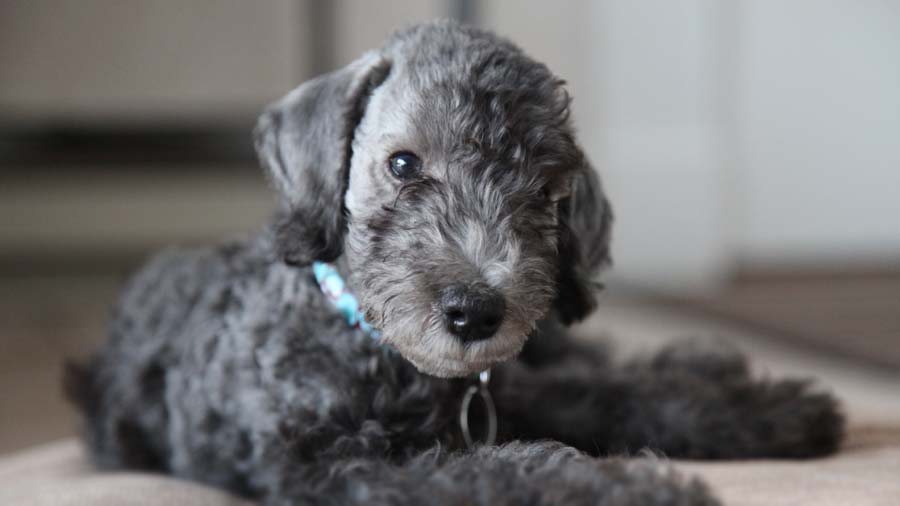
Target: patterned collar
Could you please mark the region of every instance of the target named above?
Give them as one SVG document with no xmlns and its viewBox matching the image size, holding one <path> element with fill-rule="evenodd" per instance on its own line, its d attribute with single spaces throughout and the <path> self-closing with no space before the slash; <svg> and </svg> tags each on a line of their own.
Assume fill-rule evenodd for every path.
<svg viewBox="0 0 900 506">
<path fill-rule="evenodd" d="M 365 320 L 364 312 L 360 309 L 358 300 L 347 287 L 342 277 L 335 267 L 328 263 L 315 261 L 312 265 L 315 278 L 319 285 L 321 290 L 344 317 L 351 327 L 356 327 L 364 331 L 372 338 L 376 340 L 381 339 L 381 333 Z"/>
</svg>

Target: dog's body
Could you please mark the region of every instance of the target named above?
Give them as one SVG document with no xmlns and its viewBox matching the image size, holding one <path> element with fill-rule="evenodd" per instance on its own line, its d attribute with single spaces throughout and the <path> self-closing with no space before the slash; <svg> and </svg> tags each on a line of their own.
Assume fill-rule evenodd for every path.
<svg viewBox="0 0 900 506">
<path fill-rule="evenodd" d="M 347 68 L 301 86 L 261 118 L 257 141 L 259 153 L 284 201 L 276 221 L 254 238 L 208 251 L 163 253 L 130 282 L 112 324 L 110 342 L 88 365 L 71 371 L 69 391 L 86 413 L 89 444 L 100 467 L 155 469 L 262 497 L 270 504 L 713 504 L 702 485 L 682 482 L 654 459 L 594 460 L 584 456 L 638 451 L 647 447 L 671 456 L 720 458 L 817 456 L 835 449 L 843 423 L 830 396 L 810 392 L 804 381 L 766 382 L 751 379 L 742 357 L 728 350 L 677 344 L 650 360 L 621 366 L 609 363 L 602 351 L 569 340 L 563 327 L 592 310 L 589 276 L 606 263 L 610 215 L 601 187 L 573 138 L 559 81 L 508 43 L 488 33 L 439 22 L 410 29 Z M 465 450 L 457 421 L 470 374 L 492 366 L 501 446 Z M 383 337 L 380 341 L 348 323 L 321 292 L 308 265 L 315 260 L 335 261 Z"/>
</svg>

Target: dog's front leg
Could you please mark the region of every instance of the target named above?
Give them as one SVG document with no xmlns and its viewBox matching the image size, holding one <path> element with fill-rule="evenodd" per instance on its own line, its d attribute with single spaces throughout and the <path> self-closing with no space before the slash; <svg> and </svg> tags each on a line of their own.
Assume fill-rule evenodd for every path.
<svg viewBox="0 0 900 506">
<path fill-rule="evenodd" d="M 808 381 L 791 380 L 775 381 L 755 379 L 750 374 L 743 356 L 726 348 L 711 348 L 687 342 L 674 344 L 648 359 L 620 365 L 590 359 L 581 354 L 565 357 L 552 364 L 536 367 L 520 361 L 504 365 L 495 371 L 492 388 L 500 417 L 500 434 L 506 439 L 555 439 L 596 455 L 639 451 L 646 448 L 674 457 L 707 458 L 813 457 L 833 452 L 842 439 L 843 419 L 832 396 L 814 390 Z"/>
<path fill-rule="evenodd" d="M 374 458 L 347 459 L 305 464 L 282 475 L 279 487 L 265 500 L 266 506 L 309 505 L 375 506 L 386 505 L 473 505 L 496 506 L 529 504 L 536 506 L 594 506 L 632 504 L 652 506 L 712 506 L 718 504 L 700 482 L 684 480 L 666 464 L 652 458 L 626 460 L 620 459 L 594 460 L 572 448 L 555 442 L 513 443 L 501 446 L 479 447 L 466 452 L 448 453 L 437 448 L 422 453 L 400 463 Z"/>
</svg>

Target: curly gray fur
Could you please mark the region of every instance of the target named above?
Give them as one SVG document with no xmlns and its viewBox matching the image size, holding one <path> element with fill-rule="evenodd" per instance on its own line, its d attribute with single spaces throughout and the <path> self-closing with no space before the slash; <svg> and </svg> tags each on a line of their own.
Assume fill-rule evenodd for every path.
<svg viewBox="0 0 900 506">
<path fill-rule="evenodd" d="M 410 28 L 344 69 L 304 84 L 265 112 L 257 130 L 257 148 L 283 204 L 274 222 L 250 239 L 204 251 L 167 251 L 152 261 L 128 283 L 111 324 L 109 341 L 89 363 L 69 368 L 67 391 L 85 413 L 87 442 L 99 467 L 157 470 L 223 487 L 274 504 L 601 504 L 704 505 L 717 503 L 701 483 L 680 478 L 660 459 L 588 458 L 650 449 L 666 456 L 700 458 L 811 457 L 835 450 L 844 424 L 833 399 L 801 381 L 770 382 L 752 379 L 742 357 L 731 351 L 687 344 L 673 346 L 652 358 L 621 366 L 610 364 L 601 348 L 579 345 L 566 336 L 565 325 L 587 315 L 594 305 L 592 274 L 608 263 L 610 208 L 597 178 L 574 140 L 563 83 L 508 42 L 482 31 L 441 21 Z M 490 284 L 506 298 L 504 322 L 494 337 L 464 347 L 435 322 L 435 295 L 448 281 Z M 455 421 L 468 374 L 493 365 L 501 445 L 464 450 Z M 320 292 L 308 266 L 314 260 L 336 261 L 387 341 L 380 344 L 347 323 Z M 400 184 L 386 172 L 386 158 L 397 150 L 417 152 L 426 170 L 416 181 Z"/>
</svg>

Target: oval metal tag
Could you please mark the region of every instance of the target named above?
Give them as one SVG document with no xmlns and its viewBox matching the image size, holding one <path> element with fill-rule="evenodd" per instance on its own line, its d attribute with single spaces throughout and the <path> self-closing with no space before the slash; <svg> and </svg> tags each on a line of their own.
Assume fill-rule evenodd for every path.
<svg viewBox="0 0 900 506">
<path fill-rule="evenodd" d="M 472 401 L 474 397 L 478 396 L 481 400 L 484 406 L 487 419 L 487 430 L 483 444 L 490 446 L 494 444 L 496 440 L 497 428 L 496 409 L 492 398 L 488 389 L 488 385 L 490 380 L 490 369 L 479 373 L 479 381 L 478 385 L 471 385 L 467 390 L 462 401 L 459 421 L 464 440 L 468 448 L 473 448 L 476 442 L 472 436 L 469 423 L 469 412 L 472 405 Z"/>
</svg>

